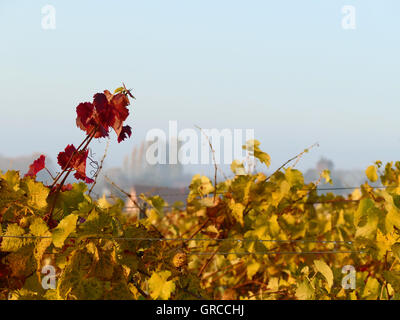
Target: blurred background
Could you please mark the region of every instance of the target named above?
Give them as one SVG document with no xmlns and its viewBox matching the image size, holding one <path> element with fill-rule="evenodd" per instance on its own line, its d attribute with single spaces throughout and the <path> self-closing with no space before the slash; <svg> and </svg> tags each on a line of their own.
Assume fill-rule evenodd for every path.
<svg viewBox="0 0 400 320">
<path fill-rule="evenodd" d="M 94 94 L 105 89 L 115 90 L 123 81 L 136 97 L 127 123 L 134 129 L 131 139 L 118 144 L 113 134 L 102 171 L 124 188 L 171 188 L 175 191 L 185 189 L 194 173 L 213 175 L 213 165 L 163 165 L 149 166 L 143 155 L 146 147 L 145 136 L 150 129 L 158 128 L 168 133 L 168 121 L 177 120 L 179 130 L 187 128 L 253 129 L 262 149 L 272 157 L 270 172 L 315 142 L 320 144 L 304 156 L 298 165 L 309 181 L 317 180 L 321 168 L 331 168 L 334 186 L 356 186 L 365 181 L 364 169 L 378 159 L 384 162 L 399 159 L 400 136 L 398 128 L 400 52 L 398 37 L 400 29 L 400 2 L 395 0 L 377 0 L 319 1 L 315 0 L 187 1 L 180 0 L 114 1 L 0 0 L 0 170 L 28 170 L 29 163 L 39 154 L 48 155 L 48 168 L 57 173 L 56 155 L 69 144 L 79 145 L 85 134 L 75 126 L 75 108 L 80 102 L 91 101 Z M 92 159 L 99 163 L 108 142 L 104 140 L 92 144 Z M 96 191 L 100 193 L 108 191 L 107 183 L 100 179 Z M 350 5 L 354 10 L 349 20 L 342 7 Z M 49 176 L 44 171 L 39 178 L 45 181 Z M 221 166 L 225 173 L 229 174 L 229 166 Z"/>
</svg>

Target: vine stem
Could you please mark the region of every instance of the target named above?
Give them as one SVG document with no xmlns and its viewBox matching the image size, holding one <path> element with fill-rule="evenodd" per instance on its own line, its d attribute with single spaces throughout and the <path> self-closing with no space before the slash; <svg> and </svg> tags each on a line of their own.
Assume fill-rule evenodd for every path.
<svg viewBox="0 0 400 320">
<path fill-rule="evenodd" d="M 208 142 L 210 149 L 212 153 L 213 160 L 214 166 L 214 190 L 213 201 L 215 202 L 217 191 L 217 178 L 218 166 L 216 162 L 215 153 L 215 151 L 213 147 L 209 137 L 205 134 L 201 127 L 197 126 L 194 127 L 198 128 L 201 132 L 206 138 Z M 222 174 L 224 177 L 226 181 L 227 178 L 220 168 L 221 175 Z"/>
<path fill-rule="evenodd" d="M 128 197 L 137 208 L 147 217 L 146 211 L 145 211 L 131 195 L 120 187 L 114 182 L 109 178 L 106 176 L 104 176 L 107 182 L 109 183 L 115 188 Z M 164 238 L 164 236 L 158 228 L 153 224 L 151 224 L 151 225 L 161 238 Z M 150 206 L 151 204 L 154 209 L 154 207 L 151 203 Z M 156 209 L 155 207 L 156 211 L 159 211 Z"/>
<path fill-rule="evenodd" d="M 97 130 L 97 127 L 92 130 L 91 134 L 87 136 L 84 140 L 74 152 L 67 163 L 64 170 L 62 171 L 54 182 L 51 188 L 52 190 L 55 186 L 55 183 L 59 180 L 62 175 L 66 172 L 65 177 L 64 175 L 63 179 L 57 188 L 55 192 L 55 196 L 53 201 L 52 206 L 47 217 L 47 221 L 50 221 L 52 217 L 60 191 L 65 183 L 68 177 L 72 171 L 68 169 L 68 166 L 72 160 L 74 156 L 74 155 L 78 153 L 80 148 L 83 150 L 85 150 L 93 139 Z M 82 149 L 83 144 L 84 146 Z"/>
<path fill-rule="evenodd" d="M 272 176 L 278 172 L 283 168 L 289 163 L 297 159 L 296 163 L 293 165 L 296 165 L 301 156 L 307 151 L 302 151 L 302 152 L 286 161 L 284 164 L 283 164 L 269 176 L 267 177 L 265 181 L 268 181 Z M 306 149 L 307 150 L 309 150 L 315 146 L 319 146 L 319 144 L 318 143 L 314 143 L 313 145 Z"/>
<path fill-rule="evenodd" d="M 97 125 L 90 133 L 82 142 L 76 149 L 71 156 L 67 163 L 65 167 L 68 167 L 76 153 L 78 153 L 80 148 L 89 140 L 91 141 L 92 140 L 98 128 Z M 61 177 L 67 170 L 68 169 L 64 169 L 63 171 L 56 176 L 54 180 L 52 185 L 51 185 L 50 189 L 53 189 Z M 86 147 L 85 148 L 82 149 L 84 150 Z"/>
<path fill-rule="evenodd" d="M 211 256 L 211 257 L 208 258 L 199 271 L 197 275 L 200 278 L 207 267 L 212 260 L 213 259 L 220 248 L 220 246 L 218 246 L 216 250 L 215 250 Z"/>
</svg>

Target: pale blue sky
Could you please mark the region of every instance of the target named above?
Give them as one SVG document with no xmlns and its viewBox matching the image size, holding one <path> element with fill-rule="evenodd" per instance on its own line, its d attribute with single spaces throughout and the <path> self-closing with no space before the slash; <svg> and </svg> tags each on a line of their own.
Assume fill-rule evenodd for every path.
<svg viewBox="0 0 400 320">
<path fill-rule="evenodd" d="M 321 145 L 304 158 L 300 167 L 313 167 L 320 156 L 329 157 L 339 168 L 364 168 L 377 159 L 385 161 L 400 159 L 399 103 L 400 99 L 400 0 L 339 0 L 245 1 L 225 0 L 179 1 L 175 0 L 161 1 L 66 1 L 0 0 L 0 88 L 1 92 L 0 115 L 0 153 L 11 157 L 39 151 L 54 156 L 69 143 L 79 144 L 84 134 L 75 126 L 75 106 L 82 101 L 89 101 L 95 92 L 118 87 L 122 81 L 132 88 L 137 98 L 129 122 L 133 129 L 133 136 L 127 143 L 112 143 L 108 162 L 118 165 L 135 144 L 140 142 L 150 128 L 167 128 L 169 120 L 177 120 L 180 129 L 196 125 L 206 128 L 254 128 L 263 149 L 271 155 L 274 167 L 315 142 Z M 56 7 L 56 30 L 42 30 L 41 25 L 41 8 L 48 3 Z M 342 5 L 355 5 L 357 30 L 342 30 Z M 98 153 L 105 146 L 95 143 Z"/>
</svg>

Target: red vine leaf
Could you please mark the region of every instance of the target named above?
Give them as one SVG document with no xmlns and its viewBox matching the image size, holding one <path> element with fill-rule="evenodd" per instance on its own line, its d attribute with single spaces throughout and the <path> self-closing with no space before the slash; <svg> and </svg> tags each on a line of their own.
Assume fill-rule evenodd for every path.
<svg viewBox="0 0 400 320">
<path fill-rule="evenodd" d="M 35 177 L 37 174 L 39 172 L 45 168 L 45 157 L 46 156 L 42 155 L 37 159 L 30 165 L 29 170 L 25 176 L 26 177 Z"/>
<path fill-rule="evenodd" d="M 102 93 L 96 93 L 93 98 L 93 103 L 86 102 L 78 105 L 77 110 L 77 117 L 76 122 L 78 127 L 89 134 L 96 128 L 97 128 L 93 138 L 100 138 L 109 136 L 110 128 L 113 128 L 116 133 L 118 138 L 118 143 L 131 136 L 131 131 L 128 126 L 124 127 L 123 123 L 129 115 L 129 109 L 126 107 L 130 104 L 129 99 L 126 94 L 120 93 L 113 95 L 107 89 Z"/>
<path fill-rule="evenodd" d="M 85 181 L 87 183 L 93 183 L 94 181 L 86 176 L 86 166 L 88 155 L 89 150 L 83 150 L 78 152 L 73 145 L 68 145 L 65 149 L 65 151 L 59 153 L 57 158 L 58 160 L 58 164 L 61 166 L 62 170 L 71 169 L 76 171 L 74 175 L 76 179 Z"/>
<path fill-rule="evenodd" d="M 131 136 L 132 132 L 132 131 L 130 126 L 124 126 L 121 131 L 118 136 L 118 143 L 122 142 L 122 141 Z"/>
</svg>

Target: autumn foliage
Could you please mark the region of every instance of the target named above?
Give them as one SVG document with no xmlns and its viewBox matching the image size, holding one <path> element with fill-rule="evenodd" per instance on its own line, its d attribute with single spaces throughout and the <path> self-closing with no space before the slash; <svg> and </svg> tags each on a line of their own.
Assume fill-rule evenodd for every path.
<svg viewBox="0 0 400 320">
<path fill-rule="evenodd" d="M 303 299 L 400 299 L 400 162 L 384 164 L 378 161 L 367 168 L 365 183 L 345 196 L 339 196 L 323 189 L 322 183 L 331 181 L 328 171 L 321 172 L 318 181 L 305 183 L 302 173 L 294 167 L 303 151 L 294 164 L 290 162 L 268 175 L 264 172 L 249 172 L 244 163 L 233 161 L 231 168 L 233 177 L 217 182 L 196 174 L 187 189 L 186 203 L 167 204 L 160 195 L 142 195 L 134 202 L 135 215 L 122 199 L 91 196 L 87 185 L 95 182 L 86 173 L 89 145 L 92 140 L 108 137 L 113 129 L 119 142 L 131 136 L 131 128 L 124 124 L 129 114 L 129 98 L 133 98 L 129 90 L 122 86 L 112 94 L 108 91 L 94 95 L 93 101 L 78 104 L 76 124 L 87 135 L 78 147 L 70 144 L 57 156 L 61 170 L 49 187 L 34 179 L 38 172 L 45 169 L 45 156 L 35 160 L 24 177 L 14 170 L 0 174 L 0 299 Z M 259 141 L 250 141 L 245 146 L 266 170 L 270 165 L 270 156 L 261 150 Z M 43 267 L 50 265 L 56 269 L 56 288 L 42 288 Z M 354 270 L 354 281 L 345 286 L 346 270 Z M 81 182 L 70 185 L 65 183 L 70 172 Z M 380 181 L 379 189 L 370 185 Z"/>
</svg>

